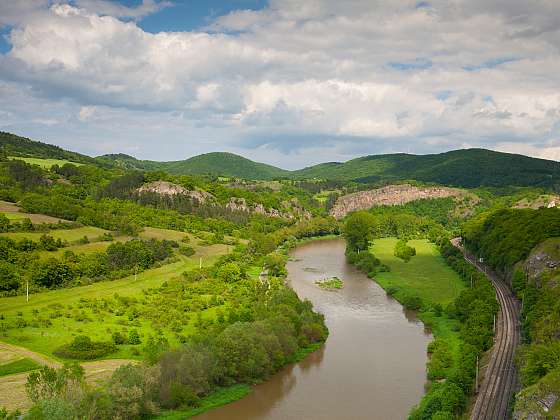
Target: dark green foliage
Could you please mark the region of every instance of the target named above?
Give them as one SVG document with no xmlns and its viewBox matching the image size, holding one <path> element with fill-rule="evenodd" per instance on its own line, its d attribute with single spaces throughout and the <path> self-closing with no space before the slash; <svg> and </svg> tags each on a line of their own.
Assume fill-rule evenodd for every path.
<svg viewBox="0 0 560 420">
<path fill-rule="evenodd" d="M 554 187 L 560 182 L 560 163 L 553 161 L 480 149 L 468 149 L 430 155 L 412 155 L 406 154 L 376 155 L 357 158 L 344 163 L 335 163 L 321 164 L 293 172 L 292 176 L 299 178 L 316 178 L 336 180 L 355 180 L 365 182 L 393 181 L 414 179 L 420 181 L 449 185 L 467 187 L 490 186 L 508 186 L 512 185 Z"/>
<path fill-rule="evenodd" d="M 160 261 L 169 257 L 172 253 L 172 246 L 171 241 L 159 241 L 152 239 L 146 241 L 142 240 L 132 240 L 124 243 L 118 242 L 113 243 L 108 247 L 106 252 L 107 256 L 107 261 L 110 268 L 115 269 L 129 269 L 137 267 L 144 269 L 148 268 L 153 265 L 155 261 Z"/>
<path fill-rule="evenodd" d="M 503 272 L 510 271 L 515 263 L 527 257 L 530 251 L 539 243 L 547 238 L 560 236 L 560 208 L 543 208 L 538 210 L 526 209 L 503 209 L 490 214 L 485 217 L 476 218 L 466 224 L 463 230 L 463 234 L 467 246 L 476 253 L 484 257 L 489 265 Z"/>
<path fill-rule="evenodd" d="M 33 281 L 37 284 L 44 287 L 51 288 L 71 283 L 74 278 L 74 274 L 70 266 L 66 263 L 55 258 L 50 258 L 46 261 L 37 263 L 31 274 Z"/>
<path fill-rule="evenodd" d="M 185 245 L 183 245 L 179 247 L 179 252 L 183 255 L 189 257 L 195 254 L 195 251 L 193 247 Z"/>
<path fill-rule="evenodd" d="M 374 222 L 373 216 L 367 212 L 363 211 L 358 211 L 360 212 L 351 213 L 346 219 L 344 226 L 344 234 L 347 242 L 347 246 L 351 251 L 363 250 L 367 250 L 372 239 L 372 229 Z"/>
<path fill-rule="evenodd" d="M 30 157 L 47 158 L 74 161 L 80 163 L 93 163 L 96 161 L 93 158 L 73 152 L 66 151 L 59 147 L 52 145 L 35 141 L 6 132 L 0 132 L 0 146 L 7 156 L 17 156 Z"/>
<path fill-rule="evenodd" d="M 136 329 L 132 329 L 129 333 L 128 340 L 128 344 L 132 345 L 136 345 L 141 344 L 141 340 L 138 332 Z"/>
<path fill-rule="evenodd" d="M 53 352 L 56 356 L 68 359 L 89 360 L 100 358 L 116 351 L 116 348 L 114 344 L 110 342 L 94 342 L 87 336 L 76 336 L 73 341 L 74 342 L 62 346 Z"/>
<path fill-rule="evenodd" d="M 23 190 L 31 190 L 45 186 L 47 182 L 43 175 L 43 171 L 39 168 L 28 164 L 20 160 L 14 160 L 6 163 L 9 175 L 15 184 Z"/>
</svg>

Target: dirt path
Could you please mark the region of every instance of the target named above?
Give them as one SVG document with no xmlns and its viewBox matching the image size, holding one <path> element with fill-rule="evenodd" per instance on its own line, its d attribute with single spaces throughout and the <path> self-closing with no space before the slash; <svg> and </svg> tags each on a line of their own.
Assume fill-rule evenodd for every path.
<svg viewBox="0 0 560 420">
<path fill-rule="evenodd" d="M 0 378 L 0 407 L 4 407 L 10 410 L 20 409 L 24 411 L 30 408 L 31 402 L 28 398 L 26 393 L 25 386 L 29 372 L 1 377 Z M 111 376 L 112 372 L 122 365 L 130 363 L 137 363 L 137 361 L 126 359 L 110 359 L 80 363 L 84 369 L 86 381 L 90 384 L 95 385 L 107 379 Z M 62 366 L 62 363 L 48 357 L 18 346 L 0 342 L 0 350 L 6 350 L 31 359 L 42 365 L 46 365 L 57 368 Z"/>
</svg>

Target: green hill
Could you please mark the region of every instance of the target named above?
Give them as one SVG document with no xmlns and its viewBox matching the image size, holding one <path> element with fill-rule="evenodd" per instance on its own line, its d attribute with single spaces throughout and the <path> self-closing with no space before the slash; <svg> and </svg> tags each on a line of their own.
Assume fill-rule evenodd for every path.
<svg viewBox="0 0 560 420">
<path fill-rule="evenodd" d="M 144 160 L 139 160 L 133 157 L 123 154 L 105 155 L 95 158 L 102 162 L 129 169 L 150 170 L 162 170 L 176 175 L 187 174 L 207 174 L 250 179 L 270 179 L 288 177 L 290 172 L 273 166 L 252 161 L 246 158 L 231 153 L 223 152 L 213 152 L 196 156 L 182 161 L 160 162 Z"/>
<path fill-rule="evenodd" d="M 515 185 L 520 186 L 538 186 L 550 188 L 560 185 L 560 162 L 533 158 L 521 155 L 511 154 L 481 149 L 465 149 L 429 155 L 393 154 L 367 156 L 351 160 L 341 164 L 321 164 L 293 172 L 292 176 L 299 178 L 316 178 L 336 180 L 379 181 L 394 181 L 410 179 L 441 184 L 466 187 Z"/>
<path fill-rule="evenodd" d="M 8 133 L 0 132 L 0 146 L 4 151 L 5 155 L 37 158 L 66 160 L 82 163 L 92 163 L 109 167 L 120 167 L 126 169 L 151 170 L 160 170 L 175 174 L 207 174 L 241 178 L 266 180 L 282 178 L 301 179 L 321 179 L 365 182 L 415 180 L 452 186 L 467 187 L 533 186 L 554 189 L 560 188 L 560 162 L 482 149 L 468 149 L 428 155 L 396 154 L 374 155 L 357 158 L 343 163 L 335 162 L 324 163 L 294 171 L 289 171 L 265 164 L 256 162 L 231 153 L 217 152 L 204 154 L 180 161 L 162 162 L 140 160 L 125 154 L 113 154 L 100 156 L 95 158 L 64 150 L 59 147 L 35 141 Z"/>
<path fill-rule="evenodd" d="M 79 163 L 95 163 L 95 159 L 91 157 L 81 154 L 65 150 L 57 146 L 36 141 L 9 133 L 0 131 L 0 148 L 5 156 L 15 156 L 29 158 L 36 158 L 49 159 L 66 160 Z"/>
<path fill-rule="evenodd" d="M 273 166 L 252 161 L 246 158 L 231 153 L 221 152 L 214 152 L 196 156 L 183 161 L 171 162 L 164 162 L 161 168 L 173 174 L 198 174 L 207 173 L 231 177 L 235 177 L 251 179 L 267 179 L 280 178 L 289 176 L 290 172 Z"/>
</svg>

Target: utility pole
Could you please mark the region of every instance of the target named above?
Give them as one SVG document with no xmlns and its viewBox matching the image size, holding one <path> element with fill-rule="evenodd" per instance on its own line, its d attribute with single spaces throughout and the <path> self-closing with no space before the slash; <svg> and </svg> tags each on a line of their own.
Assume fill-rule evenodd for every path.
<svg viewBox="0 0 560 420">
<path fill-rule="evenodd" d="M 136 265 L 135 268 L 135 273 L 134 280 L 136 281 L 137 279 L 138 265 Z"/>
<path fill-rule="evenodd" d="M 29 302 L 29 281 L 27 278 L 26 283 L 26 302 Z"/>
<path fill-rule="evenodd" d="M 477 356 L 476 363 L 476 368 L 475 385 L 475 393 L 479 392 L 478 391 L 479 373 L 479 356 Z"/>
<path fill-rule="evenodd" d="M 199 260 L 199 269 L 202 269 L 202 257 L 200 257 Z"/>
</svg>

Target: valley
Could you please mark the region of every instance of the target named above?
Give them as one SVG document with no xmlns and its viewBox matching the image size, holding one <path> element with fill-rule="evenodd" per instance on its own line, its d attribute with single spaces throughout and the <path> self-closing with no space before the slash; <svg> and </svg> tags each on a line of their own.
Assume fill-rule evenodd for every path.
<svg viewBox="0 0 560 420">
<path fill-rule="evenodd" d="M 545 391 L 560 396 L 555 384 L 557 362 L 544 356 L 557 347 L 556 293 L 560 219 L 556 198 L 556 163 L 486 151 L 468 150 L 428 156 L 390 155 L 361 158 L 342 164 L 326 164 L 291 172 L 225 154 L 204 155 L 178 163 L 143 162 L 124 155 L 90 157 L 3 133 L 0 138 L 5 157 L 0 163 L 0 402 L 8 411 L 43 412 L 53 403 L 71 418 L 90 410 L 100 418 L 238 418 L 285 418 L 309 415 L 310 401 L 316 401 L 314 418 L 370 418 L 373 410 L 382 418 L 436 419 L 480 417 L 485 413 L 539 413 L 531 401 Z M 469 264 L 449 240 L 456 237 L 502 279 L 512 302 L 523 301 L 522 329 L 510 345 L 502 345 L 505 300 L 495 298 L 495 278 Z M 495 379 L 494 364 L 506 350 L 510 375 L 506 385 Z M 458 171 L 458 162 L 482 159 L 486 167 L 474 176 Z M 329 387 L 331 377 L 345 393 L 345 404 L 328 396 L 339 391 Z M 40 394 L 52 377 L 63 384 L 49 395 Z M 477 360 L 490 360 L 488 368 L 477 373 Z M 363 388 L 379 390 L 364 400 Z M 505 161 L 510 168 L 507 178 L 500 174 Z M 337 278 L 332 287 L 321 287 L 321 282 Z M 499 323 L 494 344 L 494 316 Z M 556 411 L 555 401 L 545 409 Z"/>
</svg>

